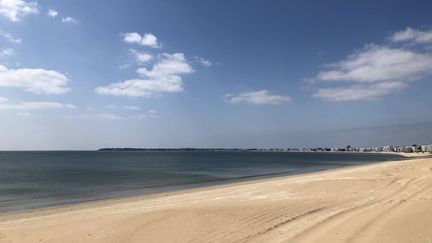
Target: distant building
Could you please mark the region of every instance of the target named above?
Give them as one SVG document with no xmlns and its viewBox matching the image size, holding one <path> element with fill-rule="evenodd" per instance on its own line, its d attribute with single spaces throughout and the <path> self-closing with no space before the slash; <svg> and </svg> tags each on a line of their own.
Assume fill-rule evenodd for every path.
<svg viewBox="0 0 432 243">
<path fill-rule="evenodd" d="M 395 152 L 395 148 L 392 146 L 384 146 L 383 148 L 383 152 Z"/>
<path fill-rule="evenodd" d="M 422 145 L 421 148 L 422 152 L 432 152 L 432 144 L 430 145 Z"/>
<path fill-rule="evenodd" d="M 413 147 L 411 146 L 405 146 L 404 145 L 403 150 L 402 152 L 409 153 L 414 152 Z"/>
</svg>

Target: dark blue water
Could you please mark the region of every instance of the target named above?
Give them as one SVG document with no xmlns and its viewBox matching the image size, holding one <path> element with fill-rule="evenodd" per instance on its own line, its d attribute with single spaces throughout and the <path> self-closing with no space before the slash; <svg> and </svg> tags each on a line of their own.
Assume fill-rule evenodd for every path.
<svg viewBox="0 0 432 243">
<path fill-rule="evenodd" d="M 123 196 L 167 191 L 260 177 L 302 173 L 346 166 L 363 164 L 383 161 L 404 159 L 396 155 L 357 153 L 295 153 L 273 152 L 107 152 L 85 151 L 50 151 L 48 152 L 0 152 L 0 212 L 19 210 Z"/>
</svg>

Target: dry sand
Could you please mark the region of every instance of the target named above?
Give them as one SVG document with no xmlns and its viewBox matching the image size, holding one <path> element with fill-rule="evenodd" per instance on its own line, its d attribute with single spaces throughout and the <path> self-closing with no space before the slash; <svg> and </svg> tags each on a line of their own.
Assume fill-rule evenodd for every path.
<svg viewBox="0 0 432 243">
<path fill-rule="evenodd" d="M 428 242 L 432 242 L 432 158 L 390 162 L 347 168 L 315 173 L 205 188 L 149 197 L 136 197 L 80 204 L 21 213 L 5 214 L 0 216 L 0 242 Z"/>
</svg>

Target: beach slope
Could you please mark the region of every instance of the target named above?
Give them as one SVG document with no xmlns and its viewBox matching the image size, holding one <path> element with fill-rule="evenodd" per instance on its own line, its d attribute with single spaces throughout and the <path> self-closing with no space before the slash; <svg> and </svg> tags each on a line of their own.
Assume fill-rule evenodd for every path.
<svg viewBox="0 0 432 243">
<path fill-rule="evenodd" d="M 0 216 L 0 242 L 428 242 L 432 242 L 432 158 L 424 158 L 352 167 L 302 175 L 260 180 L 152 196 L 135 197 L 66 206 L 26 212 L 4 214 Z"/>
</svg>

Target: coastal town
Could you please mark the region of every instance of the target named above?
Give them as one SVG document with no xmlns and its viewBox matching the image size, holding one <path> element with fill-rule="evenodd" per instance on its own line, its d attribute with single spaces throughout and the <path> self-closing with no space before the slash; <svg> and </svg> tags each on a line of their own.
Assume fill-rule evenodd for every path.
<svg viewBox="0 0 432 243">
<path fill-rule="evenodd" d="M 123 148 L 103 148 L 97 150 L 99 151 L 121 151 L 125 152 L 130 151 L 184 151 L 248 151 L 271 152 L 379 152 L 412 153 L 432 153 L 432 144 L 424 145 L 417 145 L 416 144 L 409 146 L 404 146 L 388 145 L 380 147 L 356 147 L 348 145 L 343 147 L 326 147 L 304 148 L 191 148 L 131 148 L 127 147 Z"/>
<path fill-rule="evenodd" d="M 355 147 L 350 145 L 343 147 L 336 147 L 328 148 L 330 147 L 321 148 L 323 147 L 311 148 L 297 148 L 275 149 L 269 149 L 269 151 L 276 151 L 299 152 L 385 152 L 408 153 L 432 153 L 432 144 L 426 145 L 417 145 L 415 144 L 410 146 L 402 146 L 388 145 L 380 147 Z"/>
</svg>

